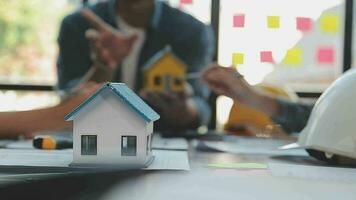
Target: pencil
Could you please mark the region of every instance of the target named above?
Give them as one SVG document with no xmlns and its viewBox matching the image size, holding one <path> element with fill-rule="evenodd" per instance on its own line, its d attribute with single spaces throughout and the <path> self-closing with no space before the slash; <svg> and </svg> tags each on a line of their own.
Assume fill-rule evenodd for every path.
<svg viewBox="0 0 356 200">
<path fill-rule="evenodd" d="M 191 73 L 185 74 L 187 75 L 183 78 L 186 80 L 190 80 L 199 79 L 201 77 L 202 73 L 200 72 L 195 72 Z"/>
<path fill-rule="evenodd" d="M 184 80 L 191 80 L 200 79 L 202 75 L 202 72 L 191 72 L 193 73 L 189 73 L 182 77 L 180 77 Z M 239 78 L 244 78 L 244 76 L 238 72 L 236 70 L 236 77 Z"/>
</svg>

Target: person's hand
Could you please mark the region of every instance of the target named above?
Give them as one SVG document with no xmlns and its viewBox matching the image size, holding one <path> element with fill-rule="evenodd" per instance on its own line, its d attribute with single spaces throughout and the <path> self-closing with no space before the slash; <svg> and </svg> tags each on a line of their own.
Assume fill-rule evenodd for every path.
<svg viewBox="0 0 356 200">
<path fill-rule="evenodd" d="M 253 124 L 243 123 L 245 124 L 241 124 L 229 125 L 226 129 L 227 133 L 233 135 L 242 136 L 253 137 L 268 138 L 283 139 L 285 140 L 290 139 L 290 140 L 294 139 L 294 138 L 286 133 L 280 126 L 271 124 L 272 125 L 268 125 L 263 128 L 252 125 Z"/>
<path fill-rule="evenodd" d="M 62 101 L 60 104 L 51 107 L 26 111 L 10 112 L 0 112 L 0 120 L 1 124 L 0 129 L 0 137 L 8 136 L 15 137 L 20 135 L 24 135 L 26 137 L 31 138 L 34 132 L 35 133 L 44 131 L 57 130 L 68 128 L 72 126 L 72 122 L 65 122 L 64 117 L 86 99 L 96 91 L 101 85 L 90 82 L 86 82 L 80 86 L 80 90 L 76 93 Z"/>
<path fill-rule="evenodd" d="M 216 64 L 213 64 L 203 72 L 202 77 L 203 82 L 207 84 L 214 92 L 220 95 L 224 95 L 229 97 L 235 100 L 237 100 L 243 103 L 248 103 L 254 100 L 258 95 L 256 91 L 251 87 L 235 69 L 231 67 L 223 67 Z"/>
<path fill-rule="evenodd" d="M 213 64 L 203 72 L 202 77 L 202 81 L 208 85 L 213 91 L 219 95 L 224 95 L 229 97 L 239 102 L 250 106 L 260 110 L 265 113 L 269 116 L 275 115 L 278 111 L 278 106 L 275 99 L 260 91 L 250 85 L 244 80 L 243 76 L 238 73 L 235 68 L 229 67 L 223 67 L 216 64 Z"/>
<path fill-rule="evenodd" d="M 177 131 L 186 129 L 191 128 L 195 128 L 198 124 L 198 112 L 196 107 L 194 103 L 190 97 L 186 94 L 182 92 L 183 93 L 173 93 L 157 92 L 141 91 L 140 95 L 150 106 L 160 114 L 161 118 L 158 124 L 158 128 L 161 130 L 170 130 Z"/>
<path fill-rule="evenodd" d="M 132 47 L 134 43 L 137 39 L 137 35 L 125 36 L 118 30 L 114 28 L 105 22 L 101 19 L 89 9 L 83 9 L 80 14 L 91 24 L 94 29 L 89 29 L 86 33 L 86 37 L 90 40 L 93 50 L 92 54 L 92 59 L 96 59 L 105 65 L 109 66 L 111 69 L 115 69 L 123 60 L 130 52 Z"/>
</svg>

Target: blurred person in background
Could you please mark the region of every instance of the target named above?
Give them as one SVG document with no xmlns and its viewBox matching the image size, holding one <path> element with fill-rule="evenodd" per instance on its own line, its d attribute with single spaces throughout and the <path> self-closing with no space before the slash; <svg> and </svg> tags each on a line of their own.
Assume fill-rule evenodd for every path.
<svg viewBox="0 0 356 200">
<path fill-rule="evenodd" d="M 152 0 L 111 0 L 106 2 L 100 2 L 86 9 L 76 12 L 65 17 L 62 23 L 58 40 L 60 53 L 57 61 L 58 75 L 58 88 L 64 90 L 71 90 L 89 71 L 94 71 L 90 76 L 90 80 L 98 83 L 108 81 L 123 82 L 136 92 L 162 116 L 157 126 L 158 130 L 182 130 L 199 127 L 201 125 L 207 124 L 210 118 L 210 109 L 205 99 L 209 94 L 208 89 L 198 81 L 188 81 L 192 88 L 192 92 L 182 93 L 151 92 L 143 91 L 143 76 L 142 69 L 145 63 L 158 52 L 167 46 L 170 46 L 174 54 L 187 64 L 187 73 L 200 71 L 211 62 L 214 51 L 214 37 L 211 29 L 193 17 L 160 1 Z"/>
<path fill-rule="evenodd" d="M 285 132 L 290 133 L 300 132 L 305 126 L 311 112 L 313 105 L 304 104 L 299 102 L 292 102 L 281 98 L 273 97 L 255 87 L 251 86 L 244 80 L 243 76 L 238 73 L 234 67 L 225 67 L 214 64 L 203 72 L 202 79 L 210 88 L 213 91 L 219 95 L 224 95 L 238 101 L 243 104 L 261 111 L 271 118 L 275 123 L 280 125 Z M 276 135 L 283 137 L 283 132 L 282 135 Z"/>
</svg>

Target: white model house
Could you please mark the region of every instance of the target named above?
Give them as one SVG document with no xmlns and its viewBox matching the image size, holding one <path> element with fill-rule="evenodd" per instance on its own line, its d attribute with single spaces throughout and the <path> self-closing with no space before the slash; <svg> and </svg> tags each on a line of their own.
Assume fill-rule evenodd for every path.
<svg viewBox="0 0 356 200">
<path fill-rule="evenodd" d="M 148 165 L 152 160 L 151 144 L 154 121 L 159 120 L 159 115 L 150 107 L 137 95 L 123 83 L 107 83 L 80 105 L 65 117 L 66 122 L 73 120 L 73 161 L 71 166 L 80 166 L 84 167 L 99 166 L 115 166 L 126 168 L 140 168 Z"/>
</svg>

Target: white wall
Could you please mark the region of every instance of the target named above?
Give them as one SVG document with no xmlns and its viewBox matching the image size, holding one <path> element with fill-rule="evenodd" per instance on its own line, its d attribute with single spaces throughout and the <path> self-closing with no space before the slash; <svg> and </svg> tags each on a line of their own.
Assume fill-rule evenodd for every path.
<svg viewBox="0 0 356 200">
<path fill-rule="evenodd" d="M 146 127 L 146 122 L 130 107 L 112 93 L 108 91 L 105 91 L 82 110 L 76 117 L 74 121 L 73 133 L 74 145 L 74 163 L 104 163 L 114 164 L 121 163 L 134 164 L 138 162 L 144 163 L 146 159 L 146 136 L 150 130 L 152 133 L 152 124 Z M 137 157 L 126 156 L 121 158 L 121 135 L 137 135 Z M 97 135 L 97 155 L 81 155 L 81 135 L 92 135 L 90 134 Z"/>
</svg>

